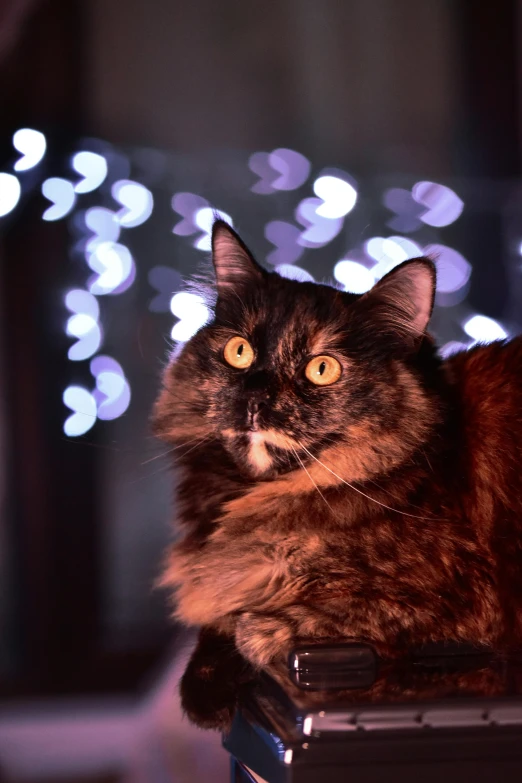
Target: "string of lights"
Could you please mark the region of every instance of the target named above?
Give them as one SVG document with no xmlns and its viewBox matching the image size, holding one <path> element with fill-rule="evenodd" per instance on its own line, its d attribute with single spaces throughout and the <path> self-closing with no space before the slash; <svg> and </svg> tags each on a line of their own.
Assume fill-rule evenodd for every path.
<svg viewBox="0 0 522 783">
<path fill-rule="evenodd" d="M 87 271 L 84 288 L 71 289 L 65 294 L 66 334 L 73 340 L 67 355 L 70 362 L 89 362 L 92 387 L 70 385 L 61 393 L 68 412 L 62 427 L 68 437 L 78 437 L 92 428 L 96 422 L 120 417 L 131 403 L 131 386 L 119 361 L 101 352 L 104 341 L 104 299 L 122 294 L 132 286 L 141 270 L 125 239 L 125 232 L 149 221 L 158 198 L 144 183 L 129 178 L 130 167 L 125 155 L 98 140 L 92 140 L 92 149 L 78 149 L 68 161 L 71 179 L 55 176 L 44 179 L 38 186 L 49 203 L 41 217 L 46 222 L 70 219 L 73 252 L 84 260 Z M 409 188 L 394 187 L 384 190 L 381 200 L 387 214 L 386 227 L 397 233 L 386 236 L 370 236 L 345 252 L 332 266 L 333 278 L 347 291 L 362 294 L 397 264 L 420 255 L 431 255 L 438 270 L 436 305 L 458 313 L 461 338 L 447 341 L 441 349 L 443 356 L 476 343 L 508 337 L 508 330 L 489 316 L 456 307 L 467 299 L 473 267 L 458 250 L 439 241 L 426 244 L 417 238 L 425 226 L 436 232 L 458 221 L 464 209 L 464 201 L 447 185 L 421 180 Z M 303 154 L 283 147 L 269 152 L 255 152 L 244 164 L 256 180 L 249 186 L 252 194 L 264 199 L 309 188 L 293 209 L 293 219 L 268 220 L 264 226 L 264 236 L 271 248 L 264 261 L 281 275 L 292 279 L 314 281 L 314 275 L 295 262 L 308 258 L 308 253 L 331 243 L 344 231 L 350 216 L 359 206 L 361 187 L 351 175 L 339 169 L 322 169 L 309 186 L 313 165 Z M 154 294 L 149 303 L 150 312 L 170 312 L 176 317 L 169 337 L 178 344 L 187 341 L 211 316 L 204 299 L 196 293 L 182 290 L 181 272 L 166 264 L 147 269 L 147 280 Z M 42 132 L 24 127 L 13 134 L 12 143 L 19 156 L 13 163 L 11 171 L 0 172 L 0 220 L 14 214 L 25 192 L 24 172 L 38 169 L 45 156 L 48 142 Z M 180 191 L 171 196 L 170 207 L 177 217 L 171 233 L 197 250 L 209 254 L 212 222 L 216 213 L 233 226 L 233 218 L 199 193 Z M 85 207 L 81 204 L 85 195 L 100 192 L 101 203 Z"/>
</svg>

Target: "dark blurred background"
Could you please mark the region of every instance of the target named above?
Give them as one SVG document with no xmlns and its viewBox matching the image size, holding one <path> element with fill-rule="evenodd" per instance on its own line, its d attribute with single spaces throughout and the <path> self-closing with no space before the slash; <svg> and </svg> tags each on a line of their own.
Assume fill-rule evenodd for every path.
<svg viewBox="0 0 522 783">
<path fill-rule="evenodd" d="M 180 290 L 183 280 L 208 254 L 208 230 L 213 209 L 230 219 L 263 263 L 286 275 L 335 280 L 360 293 L 395 264 L 426 251 L 435 255 L 440 277 L 433 326 L 443 352 L 516 333 L 522 329 L 521 101 L 522 7 L 517 1 L 415 0 L 281 0 L 277 3 L 198 0 L 2 0 L 0 14 L 0 581 L 0 779 L 162 781 L 227 780 L 226 759 L 217 737 L 194 731 L 181 719 L 174 690 L 188 645 L 185 636 L 169 622 L 167 602 L 153 586 L 171 531 L 173 480 L 163 448 L 150 437 L 148 418 L 168 352 L 206 320 L 205 304 Z"/>
</svg>

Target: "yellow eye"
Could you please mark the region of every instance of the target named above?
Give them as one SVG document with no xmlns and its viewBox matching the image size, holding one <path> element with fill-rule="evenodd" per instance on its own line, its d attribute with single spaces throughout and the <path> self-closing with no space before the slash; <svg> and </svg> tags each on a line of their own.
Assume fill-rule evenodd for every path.
<svg viewBox="0 0 522 783">
<path fill-rule="evenodd" d="M 224 357 L 226 362 L 235 368 L 242 369 L 248 368 L 252 363 L 254 359 L 254 352 L 252 347 L 248 341 L 238 335 L 230 339 L 226 344 L 224 350 Z"/>
<path fill-rule="evenodd" d="M 335 358 L 325 355 L 320 355 L 310 360 L 306 367 L 305 372 L 307 378 L 315 385 L 330 385 L 337 381 L 341 375 L 342 368 L 340 364 Z"/>
</svg>

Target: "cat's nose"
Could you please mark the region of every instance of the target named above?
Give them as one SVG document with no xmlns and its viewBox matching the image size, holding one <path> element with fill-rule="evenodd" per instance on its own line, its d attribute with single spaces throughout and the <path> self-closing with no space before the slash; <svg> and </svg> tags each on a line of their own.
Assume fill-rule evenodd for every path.
<svg viewBox="0 0 522 783">
<path fill-rule="evenodd" d="M 252 373 L 246 378 L 245 387 L 245 391 L 248 400 L 247 405 L 247 412 L 248 428 L 252 430 L 258 429 L 259 424 L 258 419 L 262 409 L 267 407 L 270 397 L 269 389 L 270 377 L 263 369 Z"/>
<path fill-rule="evenodd" d="M 259 413 L 260 409 L 266 406 L 268 402 L 268 395 L 261 396 L 257 395 L 254 397 L 250 398 L 247 404 L 248 413 L 252 416 L 254 416 Z"/>
<path fill-rule="evenodd" d="M 247 404 L 247 408 L 248 428 L 254 431 L 258 429 L 258 419 L 260 411 L 268 405 L 268 395 L 259 393 L 250 397 Z"/>
</svg>

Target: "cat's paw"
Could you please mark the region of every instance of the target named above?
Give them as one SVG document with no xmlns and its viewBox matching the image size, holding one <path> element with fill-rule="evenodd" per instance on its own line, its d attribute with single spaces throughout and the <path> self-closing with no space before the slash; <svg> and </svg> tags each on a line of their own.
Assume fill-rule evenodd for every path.
<svg viewBox="0 0 522 783">
<path fill-rule="evenodd" d="M 180 692 L 182 709 L 190 721 L 199 727 L 206 729 L 229 730 L 237 706 L 240 690 L 238 684 L 232 680 L 216 676 L 217 672 L 211 667 L 193 667 L 189 665 L 180 682 Z"/>
<path fill-rule="evenodd" d="M 235 637 L 236 645 L 240 653 L 256 668 L 263 668 L 275 661 L 286 658 L 291 649 L 293 640 L 293 630 L 287 621 L 276 616 L 252 613 L 245 613 L 238 619 L 235 630 Z"/>
</svg>

